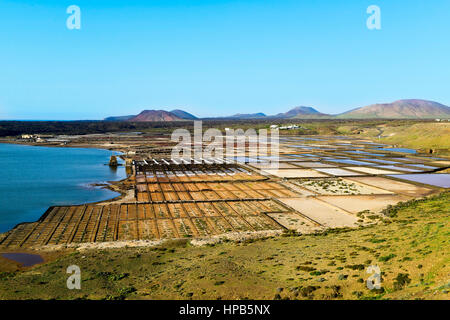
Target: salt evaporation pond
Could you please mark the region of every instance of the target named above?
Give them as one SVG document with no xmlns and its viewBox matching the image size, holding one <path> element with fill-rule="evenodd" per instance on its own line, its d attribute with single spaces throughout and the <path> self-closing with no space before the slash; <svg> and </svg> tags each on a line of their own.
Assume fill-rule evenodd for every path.
<svg viewBox="0 0 450 320">
<path fill-rule="evenodd" d="M 435 173 L 427 174 L 429 173 L 425 174 L 412 174 L 392 175 L 388 175 L 388 176 L 405 180 L 417 182 L 444 188 L 450 188 L 450 174 L 441 174 Z"/>
</svg>

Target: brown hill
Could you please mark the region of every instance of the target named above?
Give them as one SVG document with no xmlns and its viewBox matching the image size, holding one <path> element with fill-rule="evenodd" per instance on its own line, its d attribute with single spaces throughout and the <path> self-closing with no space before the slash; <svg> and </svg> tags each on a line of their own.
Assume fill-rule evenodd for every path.
<svg viewBox="0 0 450 320">
<path fill-rule="evenodd" d="M 170 112 L 169 112 L 162 110 L 145 110 L 143 111 L 137 115 L 127 120 L 127 121 L 136 122 L 140 122 L 161 121 L 179 121 L 183 120 L 183 119 Z"/>
<path fill-rule="evenodd" d="M 169 112 L 176 116 L 182 119 L 189 120 L 194 120 L 198 119 L 197 117 L 192 114 L 187 112 L 183 110 L 178 109 L 172 110 Z"/>
<path fill-rule="evenodd" d="M 351 110 L 336 116 L 339 118 L 413 118 L 450 118 L 450 107 L 441 104 L 436 102 L 416 99 L 407 99 L 405 100 L 399 100 L 391 103 L 375 104 Z"/>
<path fill-rule="evenodd" d="M 284 113 L 280 113 L 272 117 L 281 118 L 320 118 L 330 116 L 326 114 L 324 114 L 311 107 L 302 106 L 298 106 Z"/>
</svg>

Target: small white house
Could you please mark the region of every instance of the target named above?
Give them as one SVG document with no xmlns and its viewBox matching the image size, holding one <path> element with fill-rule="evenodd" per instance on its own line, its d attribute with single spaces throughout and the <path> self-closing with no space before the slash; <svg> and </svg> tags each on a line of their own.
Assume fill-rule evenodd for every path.
<svg viewBox="0 0 450 320">
<path fill-rule="evenodd" d="M 289 125 L 287 126 L 283 126 L 278 129 L 282 130 L 291 130 L 301 128 L 297 125 Z"/>
</svg>

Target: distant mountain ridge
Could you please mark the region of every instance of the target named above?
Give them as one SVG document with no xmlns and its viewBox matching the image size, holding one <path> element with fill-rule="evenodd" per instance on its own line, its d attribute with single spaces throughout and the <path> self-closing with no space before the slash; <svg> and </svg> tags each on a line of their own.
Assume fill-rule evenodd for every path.
<svg viewBox="0 0 450 320">
<path fill-rule="evenodd" d="M 171 113 L 178 117 L 182 119 L 189 120 L 194 120 L 198 119 L 198 118 L 190 113 L 187 112 L 183 110 L 177 109 L 173 110 L 169 112 Z"/>
<path fill-rule="evenodd" d="M 266 114 L 262 113 L 258 113 L 246 114 L 237 113 L 237 114 L 230 116 L 230 118 L 247 119 L 258 118 L 262 118 L 266 117 Z"/>
<path fill-rule="evenodd" d="M 147 122 L 152 121 L 178 121 L 183 120 L 183 119 L 170 112 L 162 110 L 145 110 L 143 111 L 137 115 L 125 121 L 138 122 L 143 121 Z"/>
<path fill-rule="evenodd" d="M 136 116 L 134 115 L 129 115 L 127 116 L 111 116 L 104 119 L 104 121 L 125 121 L 130 119 Z"/>
<path fill-rule="evenodd" d="M 401 100 L 398 100 L 391 103 L 375 104 L 351 110 L 337 115 L 337 118 L 405 118 L 403 119 L 411 118 L 418 119 L 425 118 L 438 118 L 442 117 L 446 118 L 450 117 L 450 107 L 444 105 L 437 102 L 417 99 L 405 99 Z"/>
<path fill-rule="evenodd" d="M 325 116 L 330 116 L 326 114 L 324 114 L 311 107 L 303 106 L 298 106 L 284 113 L 280 113 L 272 117 L 281 118 L 312 118 L 316 117 L 319 118 Z"/>
<path fill-rule="evenodd" d="M 450 107 L 444 105 L 436 102 L 417 99 L 405 99 L 395 101 L 391 103 L 375 104 L 358 108 L 336 115 L 324 114 L 312 107 L 302 106 L 295 107 L 286 112 L 268 116 L 262 112 L 246 114 L 240 113 L 225 117 L 207 118 L 210 119 L 300 119 L 329 119 L 333 118 L 344 119 L 367 119 L 371 118 L 396 119 L 417 119 L 450 118 Z M 137 115 L 106 117 L 104 121 L 177 121 L 196 120 L 200 118 L 179 108 L 171 111 L 159 110 L 145 110 Z"/>
</svg>

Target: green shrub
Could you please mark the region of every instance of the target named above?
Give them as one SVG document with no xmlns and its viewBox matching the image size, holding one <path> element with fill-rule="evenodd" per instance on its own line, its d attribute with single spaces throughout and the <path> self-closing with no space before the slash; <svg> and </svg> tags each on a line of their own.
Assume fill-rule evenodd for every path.
<svg viewBox="0 0 450 320">
<path fill-rule="evenodd" d="M 399 273 L 395 279 L 394 284 L 394 288 L 395 290 L 399 290 L 411 282 L 411 279 L 409 278 L 409 274 Z"/>
<path fill-rule="evenodd" d="M 298 270 L 309 272 L 317 270 L 313 267 L 303 266 L 298 266 L 297 265 L 296 270 Z"/>
<path fill-rule="evenodd" d="M 347 265 L 344 267 L 354 270 L 364 270 L 365 268 L 365 266 L 361 264 L 357 264 L 353 265 Z"/>
<path fill-rule="evenodd" d="M 391 253 L 391 254 L 384 256 L 380 257 L 378 260 L 382 262 L 386 262 L 394 258 L 395 256 L 396 258 L 396 255 Z"/>
</svg>

